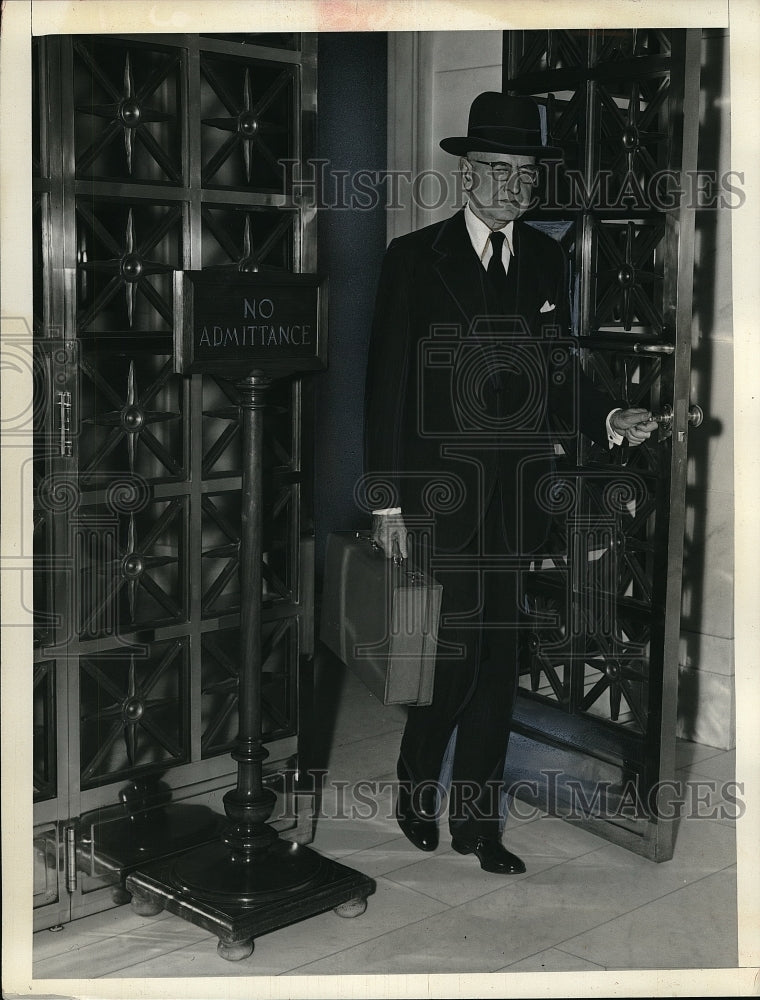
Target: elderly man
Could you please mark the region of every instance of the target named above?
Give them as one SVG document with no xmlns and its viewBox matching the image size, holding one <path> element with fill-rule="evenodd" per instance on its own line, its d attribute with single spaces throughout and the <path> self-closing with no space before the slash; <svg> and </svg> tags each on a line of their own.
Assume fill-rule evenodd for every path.
<svg viewBox="0 0 760 1000">
<path fill-rule="evenodd" d="M 563 252 L 558 243 L 520 220 L 532 203 L 540 158 L 558 158 L 560 151 L 542 144 L 539 110 L 533 99 L 486 92 L 472 102 L 466 136 L 442 139 L 441 148 L 457 156 L 468 204 L 453 217 L 393 241 L 386 252 L 379 284 L 367 373 L 365 425 L 365 465 L 389 499 L 374 515 L 373 536 L 385 551 L 427 563 L 432 556 L 444 589 L 433 704 L 410 708 L 398 760 L 397 822 L 417 848 L 428 852 L 438 847 L 437 784 L 451 733 L 457 728 L 449 809 L 452 847 L 461 854 L 475 854 L 484 870 L 501 874 L 523 873 L 525 865 L 501 843 L 499 797 L 518 678 L 519 574 L 506 570 L 510 559 L 542 551 L 550 518 L 540 498 L 553 470 L 552 419 L 599 442 L 640 444 L 656 426 L 645 409 L 625 408 L 599 392 L 580 370 L 575 353 L 567 348 L 568 299 Z M 430 531 L 417 530 L 433 517 Z M 441 556 L 457 565 L 443 568 Z"/>
</svg>

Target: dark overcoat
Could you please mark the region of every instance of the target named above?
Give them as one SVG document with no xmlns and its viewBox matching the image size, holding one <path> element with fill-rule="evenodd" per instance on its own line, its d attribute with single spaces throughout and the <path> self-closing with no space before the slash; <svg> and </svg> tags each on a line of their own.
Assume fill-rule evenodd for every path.
<svg viewBox="0 0 760 1000">
<path fill-rule="evenodd" d="M 581 431 L 599 443 L 606 439 L 605 419 L 617 403 L 598 391 L 581 370 L 568 322 L 568 293 L 564 253 L 556 241 L 520 220 L 513 225 L 514 255 L 508 271 L 509 294 L 498 299 L 472 246 L 462 210 L 453 217 L 392 241 L 386 253 L 379 282 L 367 368 L 365 422 L 365 473 L 371 474 L 370 507 L 400 506 L 407 521 L 434 522 L 435 550 L 457 552 L 472 538 L 497 487 L 508 546 L 516 555 L 540 551 L 548 532 L 555 461 L 556 420 L 567 431 Z"/>
</svg>

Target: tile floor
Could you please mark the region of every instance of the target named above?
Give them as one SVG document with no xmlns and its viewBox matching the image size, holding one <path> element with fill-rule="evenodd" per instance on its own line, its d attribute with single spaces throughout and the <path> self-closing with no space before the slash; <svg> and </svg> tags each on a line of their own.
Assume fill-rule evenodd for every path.
<svg viewBox="0 0 760 1000">
<path fill-rule="evenodd" d="M 258 938 L 253 956 L 236 964 L 218 958 L 214 936 L 169 914 L 139 918 L 128 905 L 72 922 L 60 932 L 41 931 L 34 935 L 34 980 L 69 978 L 218 977 L 289 974 L 573 971 L 736 967 L 737 959 L 735 826 L 730 819 L 704 818 L 680 822 L 673 861 L 657 865 L 554 817 L 541 815 L 525 820 L 510 815 L 504 841 L 527 862 L 527 874 L 506 879 L 483 873 L 473 858 L 454 854 L 444 836 L 437 852 L 423 856 L 404 839 L 390 815 L 390 790 L 377 818 L 361 818 L 364 806 L 353 783 L 360 779 L 392 779 L 405 711 L 383 706 L 350 674 L 323 662 L 336 695 L 324 707 L 321 730 L 332 734 L 325 755 L 331 778 L 349 782 L 344 794 L 357 808 L 357 819 L 331 818 L 334 792 L 326 791 L 313 847 L 375 878 L 378 887 L 362 917 L 341 920 L 332 911 Z M 734 775 L 734 754 L 683 741 L 678 743 L 678 777 L 726 779 Z"/>
</svg>

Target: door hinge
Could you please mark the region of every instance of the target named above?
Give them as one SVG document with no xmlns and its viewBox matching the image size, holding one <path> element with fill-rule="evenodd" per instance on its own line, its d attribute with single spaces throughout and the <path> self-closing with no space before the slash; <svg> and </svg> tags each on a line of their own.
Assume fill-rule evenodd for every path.
<svg viewBox="0 0 760 1000">
<path fill-rule="evenodd" d="M 59 391 L 57 395 L 60 417 L 60 428 L 59 453 L 61 457 L 72 457 L 73 453 L 73 444 L 71 434 L 71 410 L 72 404 L 70 391 Z"/>
<path fill-rule="evenodd" d="M 67 892 L 71 894 L 75 893 L 77 889 L 76 841 L 76 831 L 74 826 L 67 826 L 65 829 L 65 882 Z"/>
</svg>

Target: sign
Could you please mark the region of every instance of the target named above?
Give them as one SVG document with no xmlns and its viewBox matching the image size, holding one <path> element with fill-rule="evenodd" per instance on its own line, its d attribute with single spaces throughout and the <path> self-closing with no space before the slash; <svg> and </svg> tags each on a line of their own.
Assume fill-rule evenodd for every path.
<svg viewBox="0 0 760 1000">
<path fill-rule="evenodd" d="M 209 268 L 204 271 L 180 271 L 174 273 L 174 327 L 175 371 L 184 375 L 203 373 L 242 379 L 255 371 L 277 378 L 326 368 L 326 319 L 327 297 L 325 280 L 316 274 L 223 272 Z"/>
</svg>

